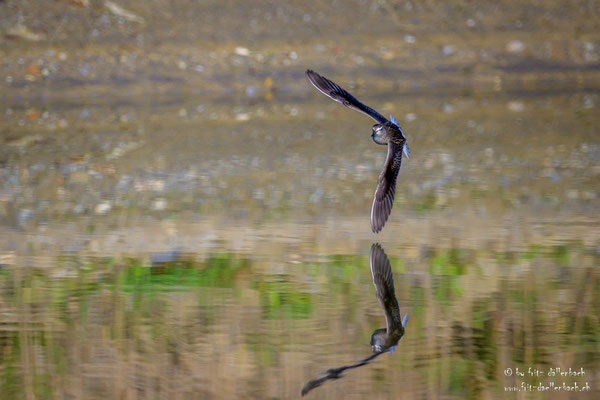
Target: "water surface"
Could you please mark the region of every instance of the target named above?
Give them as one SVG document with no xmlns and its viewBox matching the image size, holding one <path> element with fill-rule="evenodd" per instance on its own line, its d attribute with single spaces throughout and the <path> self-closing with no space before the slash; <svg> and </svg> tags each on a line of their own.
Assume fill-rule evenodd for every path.
<svg viewBox="0 0 600 400">
<path fill-rule="evenodd" d="M 75 2 L 53 2 L 41 16 L 27 1 L 22 6 L 28 18 L 21 21 L 10 1 L 1 26 L 44 26 L 46 36 L 35 43 L 11 34 L 1 43 L 0 121 L 0 387 L 5 399 L 213 399 L 298 399 L 305 384 L 328 369 L 357 364 L 372 354 L 371 334 L 387 324 L 376 295 L 368 253 L 379 242 L 389 258 L 400 313 L 409 315 L 404 335 L 394 349 L 308 392 L 307 398 L 389 399 L 597 398 L 599 393 L 600 247 L 599 200 L 600 164 L 597 26 L 580 7 L 565 11 L 540 4 L 536 10 L 520 7 L 519 22 L 507 17 L 510 1 L 478 12 L 431 4 L 421 6 L 381 2 L 337 8 L 321 4 L 313 11 L 297 5 L 268 13 L 235 9 L 231 31 L 221 29 L 215 4 L 190 13 L 160 3 L 153 14 L 146 4 L 123 3 L 146 22 L 121 20 L 96 4 L 75 9 Z M 324 97 L 309 85 L 303 74 L 309 66 L 341 84 L 383 114 L 394 113 L 407 135 L 412 157 L 402 163 L 392 215 L 380 235 L 370 233 L 370 206 L 386 149 L 371 142 L 371 120 Z M 394 24 L 377 27 L 386 14 L 394 14 Z M 364 15 L 364 20 L 347 29 L 354 15 Z M 271 21 L 268 30 L 252 19 Z M 246 23 L 253 27 L 247 37 L 241 34 Z"/>
</svg>

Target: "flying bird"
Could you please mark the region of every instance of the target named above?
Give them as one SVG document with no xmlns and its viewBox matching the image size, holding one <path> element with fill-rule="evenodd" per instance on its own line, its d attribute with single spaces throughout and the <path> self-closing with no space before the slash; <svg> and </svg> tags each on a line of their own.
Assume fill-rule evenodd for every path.
<svg viewBox="0 0 600 400">
<path fill-rule="evenodd" d="M 386 319 L 386 328 L 377 329 L 372 333 L 371 340 L 371 344 L 372 354 L 354 364 L 341 366 L 336 368 L 329 368 L 316 378 L 309 381 L 305 384 L 301 391 L 301 395 L 304 396 L 312 390 L 322 385 L 329 380 L 336 380 L 344 377 L 343 373 L 348 370 L 361 367 L 369 363 L 379 356 L 388 352 L 393 353 L 398 342 L 403 337 L 408 316 L 407 312 L 402 319 L 400 312 L 394 289 L 393 275 L 390 262 L 388 258 L 380 244 L 376 243 L 372 245 L 370 253 L 370 265 L 377 298 Z"/>
<path fill-rule="evenodd" d="M 376 123 L 372 128 L 372 139 L 377 144 L 388 146 L 387 157 L 382 171 L 379 176 L 371 212 L 371 226 L 374 233 L 380 232 L 385 224 L 391 212 L 394 200 L 397 176 L 400 169 L 403 152 L 409 159 L 409 149 L 406 143 L 406 138 L 396 119 L 390 114 L 390 121 L 376 111 L 362 103 L 340 86 L 328 79 L 309 69 L 305 72 L 308 80 L 321 92 L 334 100 L 343 104 L 372 118 Z"/>
</svg>

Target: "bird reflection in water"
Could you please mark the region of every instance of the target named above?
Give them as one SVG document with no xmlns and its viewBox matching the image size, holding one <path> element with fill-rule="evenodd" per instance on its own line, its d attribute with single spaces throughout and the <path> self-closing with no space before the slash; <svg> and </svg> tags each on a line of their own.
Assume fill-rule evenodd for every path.
<svg viewBox="0 0 600 400">
<path fill-rule="evenodd" d="M 395 294 L 393 278 L 390 262 L 381 245 L 377 243 L 372 245 L 370 253 L 370 266 L 374 283 L 376 290 L 376 296 L 385 316 L 387 328 L 376 329 L 373 333 L 371 337 L 372 354 L 356 363 L 336 368 L 331 368 L 325 371 L 318 377 L 307 382 L 302 389 L 301 394 L 303 396 L 316 387 L 320 386 L 328 380 L 339 379 L 343 377 L 343 372 L 347 370 L 364 366 L 382 354 L 389 352 L 392 354 L 397 344 L 404 334 L 404 329 L 408 315 L 407 313 L 402 319 Z"/>
</svg>

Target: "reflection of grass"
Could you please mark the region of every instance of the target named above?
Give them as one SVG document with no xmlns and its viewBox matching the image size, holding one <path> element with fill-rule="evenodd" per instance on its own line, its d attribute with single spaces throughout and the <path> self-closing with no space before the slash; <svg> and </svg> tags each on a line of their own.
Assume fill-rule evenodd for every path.
<svg viewBox="0 0 600 400">
<path fill-rule="evenodd" d="M 253 333 L 249 333 L 245 335 L 245 343 L 248 347 L 249 351 L 258 355 L 257 359 L 260 366 L 270 366 L 274 364 L 276 357 L 276 355 L 280 352 L 276 344 L 274 344 L 263 335 Z"/>
<path fill-rule="evenodd" d="M 256 289 L 260 292 L 260 301 L 263 313 L 265 319 L 302 319 L 309 318 L 312 310 L 312 306 L 311 297 L 309 293 L 294 291 L 290 283 L 283 281 L 262 281 L 255 284 Z"/>
<path fill-rule="evenodd" d="M 435 208 L 437 198 L 435 192 L 430 192 L 422 196 L 418 199 L 414 205 L 415 211 L 421 214 L 425 214 L 431 211 Z"/>
<path fill-rule="evenodd" d="M 234 258 L 228 254 L 221 254 L 210 257 L 204 264 L 197 264 L 191 261 L 177 260 L 155 266 L 148 266 L 140 260 L 133 259 L 129 261 L 129 266 L 125 268 L 123 279 L 124 291 L 144 291 L 148 292 L 161 291 L 188 291 L 193 287 L 232 288 L 234 274 L 248 264 L 247 260 Z"/>
<path fill-rule="evenodd" d="M 531 260 L 535 258 L 541 251 L 541 247 L 537 245 L 530 245 L 529 247 L 529 251 L 528 251 L 521 253 L 521 259 L 526 260 Z"/>
<path fill-rule="evenodd" d="M 435 256 L 432 258 L 429 270 L 434 279 L 435 285 L 435 296 L 438 301 L 443 304 L 449 304 L 453 298 L 460 297 L 463 295 L 463 289 L 460 282 L 459 277 L 465 274 L 467 271 L 466 265 L 460 260 L 460 252 L 456 249 L 451 249 L 446 252 Z"/>
<path fill-rule="evenodd" d="M 451 360 L 453 367 L 450 371 L 450 375 L 448 378 L 448 388 L 450 393 L 454 395 L 460 395 L 468 385 L 465 381 L 467 376 L 469 360 L 458 358 L 454 358 L 456 359 Z"/>
<path fill-rule="evenodd" d="M 0 387 L 4 396 L 8 396 L 5 398 L 19 398 L 19 394 L 22 394 L 22 387 L 23 385 L 21 371 L 17 366 L 11 363 L 7 363 L 5 359 L 1 374 L 2 377 Z M 11 359 L 19 357 L 20 350 L 18 345 L 18 341 L 14 340 L 16 342 L 8 344 L 11 346 L 14 353 L 7 356 L 7 358 Z"/>
<path fill-rule="evenodd" d="M 166 384 L 155 376 L 152 369 L 208 377 L 215 365 L 232 366 L 228 371 L 243 370 L 257 380 L 257 386 L 280 383 L 282 369 L 285 374 L 301 369 L 306 359 L 294 359 L 295 353 L 330 351 L 322 357 L 337 356 L 336 351 L 314 342 L 350 333 L 367 349 L 370 331 L 384 322 L 376 303 L 366 255 L 338 255 L 304 264 L 286 264 L 282 274 L 265 273 L 262 262 L 232 253 L 219 253 L 199 261 L 185 254 L 165 263 L 151 265 L 143 258 L 118 259 L 60 256 L 57 269 L 10 267 L 0 268 L 0 353 L 2 357 L 0 388 L 6 398 L 26 398 L 26 388 L 38 398 L 54 398 L 59 393 L 70 393 L 81 369 L 92 379 L 99 370 L 106 382 L 134 379 L 126 371 L 134 364 L 142 382 L 152 382 L 164 389 Z M 530 246 L 524 251 L 480 251 L 434 248 L 410 263 L 404 276 L 404 258 L 391 257 L 397 294 L 402 313 L 410 307 L 407 334 L 390 360 L 374 365 L 374 378 L 387 377 L 388 363 L 404 363 L 417 371 L 410 377 L 420 385 L 433 385 L 442 398 L 502 398 L 503 367 L 543 367 L 555 362 L 555 355 L 560 353 L 588 371 L 597 364 L 600 339 L 598 257 L 594 250 L 575 242 L 549 246 Z M 398 380 L 384 383 L 397 389 L 405 382 L 400 373 Z M 485 265 L 486 275 L 478 273 L 478 265 Z"/>
<path fill-rule="evenodd" d="M 434 275 L 464 275 L 466 271 L 466 266 L 460 260 L 459 250 L 455 249 L 451 249 L 446 252 L 442 254 L 435 256 L 431 261 L 430 273 Z"/>
<path fill-rule="evenodd" d="M 489 310 L 492 308 L 490 302 L 487 300 L 473 305 L 472 317 L 473 343 L 476 356 L 486 367 L 486 379 L 492 379 L 497 357 L 497 352 L 495 336 L 495 328 L 492 314 Z"/>
<path fill-rule="evenodd" d="M 556 245 L 552 250 L 552 257 L 562 264 L 566 264 L 568 261 L 568 250 L 566 245 Z"/>
</svg>

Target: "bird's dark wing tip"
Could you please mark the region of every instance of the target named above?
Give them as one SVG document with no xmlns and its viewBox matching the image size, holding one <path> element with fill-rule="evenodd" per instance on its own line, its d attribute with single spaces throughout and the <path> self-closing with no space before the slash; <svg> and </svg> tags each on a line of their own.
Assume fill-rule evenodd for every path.
<svg viewBox="0 0 600 400">
<path fill-rule="evenodd" d="M 375 195 L 372 207 L 371 222 L 372 231 L 375 233 L 379 233 L 385 225 L 391 212 L 393 205 L 393 197 L 394 199 L 393 191 L 391 191 L 379 200 Z M 378 186 L 378 193 L 380 189 Z"/>
<path fill-rule="evenodd" d="M 309 82 L 325 95 L 342 104 L 350 108 L 365 114 L 379 123 L 385 123 L 387 120 L 381 115 L 371 108 L 362 103 L 340 86 L 334 82 L 308 68 L 305 73 Z"/>
<path fill-rule="evenodd" d="M 372 244 L 370 251 L 370 260 L 372 261 L 374 260 L 382 254 L 382 253 L 385 254 L 385 252 L 383 249 L 383 248 L 379 242 Z"/>
<path fill-rule="evenodd" d="M 381 227 L 377 225 L 377 221 L 376 221 L 372 219 L 371 224 L 371 228 L 373 233 L 377 234 L 381 231 Z"/>
<path fill-rule="evenodd" d="M 327 376 L 323 376 L 309 381 L 305 384 L 301 391 L 301 396 L 303 397 L 312 390 L 320 386 L 327 381 L 328 377 Z"/>
<path fill-rule="evenodd" d="M 313 69 L 307 69 L 305 72 L 305 74 L 310 81 L 313 81 L 317 78 L 315 77 L 320 77 L 320 75 L 312 70 Z"/>
<path fill-rule="evenodd" d="M 374 282 L 376 286 L 382 283 L 390 287 L 393 287 L 393 277 L 391 269 L 391 265 L 387 256 L 383 248 L 378 242 L 372 245 L 370 253 L 371 268 L 373 275 Z"/>
</svg>

